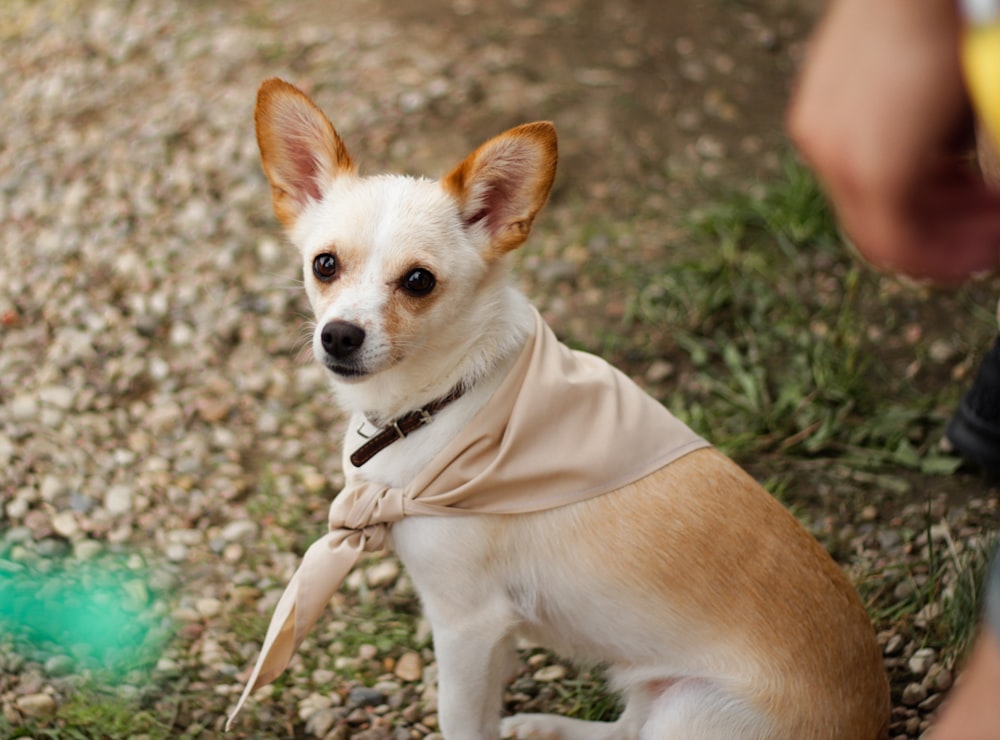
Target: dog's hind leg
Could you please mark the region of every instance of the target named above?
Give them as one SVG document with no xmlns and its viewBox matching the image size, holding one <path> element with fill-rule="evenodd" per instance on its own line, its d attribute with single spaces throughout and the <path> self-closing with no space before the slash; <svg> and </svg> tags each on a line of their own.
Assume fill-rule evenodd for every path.
<svg viewBox="0 0 1000 740">
<path fill-rule="evenodd" d="M 521 714 L 505 718 L 501 724 L 501 738 L 515 740 L 635 740 L 636 735 L 630 732 L 618 722 L 605 722 L 587 721 L 547 714 Z"/>
<path fill-rule="evenodd" d="M 501 724 L 501 737 L 519 740 L 637 740 L 639 726 L 648 706 L 645 698 L 637 694 L 633 694 L 628 697 L 626 708 L 616 722 L 587 721 L 549 714 L 520 714 L 505 718 Z"/>
<path fill-rule="evenodd" d="M 699 679 L 685 679 L 672 684 L 666 691 L 653 698 L 648 707 L 649 713 L 638 734 L 639 740 L 716 740 L 720 738 L 738 738 L 742 740 L 792 740 L 788 735 L 776 730 L 772 720 L 738 696 L 733 695 L 714 683 Z"/>
</svg>

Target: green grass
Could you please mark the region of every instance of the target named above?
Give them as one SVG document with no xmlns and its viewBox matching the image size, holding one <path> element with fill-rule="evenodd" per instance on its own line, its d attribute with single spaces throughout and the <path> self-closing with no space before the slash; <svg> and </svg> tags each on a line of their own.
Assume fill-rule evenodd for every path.
<svg viewBox="0 0 1000 740">
<path fill-rule="evenodd" d="M 739 460 L 763 455 L 834 458 L 852 469 L 882 470 L 896 468 L 937 473 L 951 473 L 959 462 L 936 451 L 936 435 L 945 421 L 938 397 L 911 393 L 891 375 L 894 369 L 879 361 L 879 339 L 869 338 L 873 317 L 891 317 L 891 311 L 876 308 L 881 301 L 879 279 L 847 255 L 825 202 L 813 179 L 801 166 L 789 159 L 784 177 L 754 196 L 736 195 L 693 216 L 688 237 L 700 248 L 685 250 L 700 255 L 642 278 L 631 299 L 625 320 L 626 330 L 641 335 L 644 326 L 669 326 L 682 363 L 689 370 L 688 383 L 664 399 L 675 412 Z M 892 332 L 892 318 L 887 318 L 880 331 Z M 895 385 L 895 393 L 886 394 L 886 387 Z"/>
</svg>

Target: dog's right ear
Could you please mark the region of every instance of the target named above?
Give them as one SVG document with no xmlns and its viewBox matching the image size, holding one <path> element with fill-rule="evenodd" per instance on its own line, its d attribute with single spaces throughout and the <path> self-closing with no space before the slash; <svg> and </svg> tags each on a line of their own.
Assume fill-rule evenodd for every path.
<svg viewBox="0 0 1000 740">
<path fill-rule="evenodd" d="M 328 184 L 339 175 L 352 174 L 357 170 L 342 141 L 328 119 L 306 95 L 293 85 L 273 77 L 263 82 L 259 88 L 254 115 L 258 143 L 264 171 L 271 184 L 273 206 L 278 219 L 287 227 L 291 227 L 307 204 L 321 200 Z"/>
</svg>

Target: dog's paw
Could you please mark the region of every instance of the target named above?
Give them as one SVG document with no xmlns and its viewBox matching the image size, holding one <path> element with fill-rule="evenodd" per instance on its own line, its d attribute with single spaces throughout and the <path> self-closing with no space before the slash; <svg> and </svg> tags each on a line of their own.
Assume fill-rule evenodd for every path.
<svg viewBox="0 0 1000 740">
<path fill-rule="evenodd" d="M 501 723 L 501 737 L 505 740 L 560 740 L 563 736 L 560 730 L 552 720 L 557 720 L 563 718 L 540 714 L 522 714 L 504 718 Z"/>
<path fill-rule="evenodd" d="M 628 740 L 634 735 L 628 732 L 618 723 L 596 722 L 586 721 L 548 714 L 521 714 L 505 718 L 501 723 L 501 737 L 507 740 Z"/>
</svg>

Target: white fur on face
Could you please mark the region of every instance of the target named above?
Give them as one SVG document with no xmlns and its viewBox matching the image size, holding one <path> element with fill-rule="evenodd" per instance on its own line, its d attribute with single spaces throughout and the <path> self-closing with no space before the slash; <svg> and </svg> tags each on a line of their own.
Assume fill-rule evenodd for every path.
<svg viewBox="0 0 1000 740">
<path fill-rule="evenodd" d="M 436 182 L 399 176 L 381 176 L 370 178 L 341 177 L 333 181 L 320 202 L 309 207 L 295 225 L 292 235 L 302 253 L 306 290 L 317 320 L 312 349 L 321 363 L 328 360 L 319 335 L 330 321 L 348 322 L 364 330 L 366 339 L 352 361 L 363 378 L 404 362 L 417 349 L 420 353 L 449 351 L 450 338 L 455 334 L 447 328 L 471 308 L 475 291 L 488 268 L 462 224 L 455 202 Z M 433 291 L 424 297 L 412 296 L 401 288 L 401 281 L 416 267 L 432 272 L 437 282 Z M 335 255 L 338 267 L 336 278 L 326 284 L 316 279 L 312 271 L 313 258 L 325 252 Z"/>
</svg>

